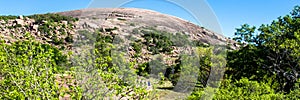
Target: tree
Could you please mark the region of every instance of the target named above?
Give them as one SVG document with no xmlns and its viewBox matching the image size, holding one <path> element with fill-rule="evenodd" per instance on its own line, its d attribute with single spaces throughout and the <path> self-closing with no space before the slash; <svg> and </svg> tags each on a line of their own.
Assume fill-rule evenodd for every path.
<svg viewBox="0 0 300 100">
<path fill-rule="evenodd" d="M 255 42 L 254 32 L 255 32 L 256 27 L 254 26 L 251 27 L 247 24 L 245 24 L 240 27 L 242 28 L 237 28 L 236 30 L 238 31 L 234 33 L 236 34 L 234 35 L 238 36 L 233 38 L 233 39 L 239 42 L 245 42 L 250 43 Z"/>
<path fill-rule="evenodd" d="M 300 13 L 300 6 L 296 6 L 289 16 L 287 15 L 283 17 L 279 17 L 276 21 L 275 19 L 271 24 L 264 24 L 260 26 L 257 30 L 258 31 L 257 35 L 254 35 L 255 31 L 255 27 L 251 27 L 245 23 L 242 27 L 237 29 L 235 40 L 239 42 L 245 41 L 247 45 L 236 51 L 229 52 L 228 57 L 228 62 L 229 70 L 225 73 L 232 75 L 234 79 L 241 79 L 242 77 L 246 77 L 260 81 L 268 77 L 275 76 L 274 80 L 270 83 L 275 84 L 279 84 L 277 89 L 275 86 L 274 88 L 279 91 L 289 92 L 293 89 L 294 85 L 299 77 L 300 65 L 300 48 L 300 21 L 299 17 Z"/>
<path fill-rule="evenodd" d="M 0 46 L 0 99 L 56 99 L 65 95 L 71 95 L 70 99 L 81 99 L 81 91 L 74 81 L 72 82 L 72 72 L 67 70 L 68 65 L 67 62 L 67 56 L 62 53 L 59 49 L 53 46 L 46 44 L 40 43 L 27 36 L 31 33 L 26 33 L 26 38 L 30 38 L 29 40 L 19 41 L 14 42 L 9 45 L 1 41 Z M 65 77 L 71 77 L 68 79 L 68 83 L 64 83 L 67 79 L 60 75 L 68 75 Z M 61 86 L 64 85 L 64 87 Z"/>
</svg>

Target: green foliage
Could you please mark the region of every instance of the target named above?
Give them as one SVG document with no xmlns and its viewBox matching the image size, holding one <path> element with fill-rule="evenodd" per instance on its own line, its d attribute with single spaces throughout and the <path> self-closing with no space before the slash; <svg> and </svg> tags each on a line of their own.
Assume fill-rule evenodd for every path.
<svg viewBox="0 0 300 100">
<path fill-rule="evenodd" d="M 53 14 L 47 13 L 49 14 L 39 14 L 28 16 L 30 18 L 35 19 L 35 22 L 39 24 L 42 23 L 44 22 L 42 21 L 55 22 L 59 22 L 64 21 L 73 22 L 78 21 L 78 18 L 68 17 L 70 16 L 64 16 L 57 14 Z"/>
<path fill-rule="evenodd" d="M 294 86 L 295 89 L 293 90 L 288 94 L 286 94 L 286 99 L 288 99 L 295 100 L 300 98 L 300 84 L 299 86 L 300 79 L 298 79 Z"/>
<path fill-rule="evenodd" d="M 291 100 L 299 99 L 299 78 L 299 67 L 300 63 L 299 46 L 300 41 L 299 28 L 300 24 L 299 15 L 300 7 L 297 5 L 291 13 L 291 15 L 287 15 L 279 18 L 268 25 L 261 25 L 256 31 L 256 28 L 246 24 L 242 25 L 242 27 L 237 29 L 236 36 L 234 40 L 238 41 L 241 46 L 241 49 L 228 52 L 227 60 L 226 79 L 223 80 L 221 88 L 205 87 L 207 88 L 196 88 L 192 95 L 188 99 L 196 100 L 201 99 L 205 99 L 209 98 L 213 95 L 213 99 L 265 99 L 269 100 L 278 99 L 293 99 Z M 207 66 L 210 64 L 205 64 L 205 61 L 210 61 L 203 59 L 202 64 Z M 210 53 L 205 53 L 202 49 L 204 55 Z M 208 58 L 214 56 L 207 56 Z M 217 91 L 216 93 L 210 91 Z M 209 68 L 208 66 L 203 68 Z"/>
<path fill-rule="evenodd" d="M 68 43 L 73 43 L 74 41 L 73 36 L 72 35 L 68 35 L 64 40 L 65 41 Z M 61 41 L 63 41 L 62 39 Z"/>
<path fill-rule="evenodd" d="M 295 18 L 300 18 L 300 6 L 298 4 L 297 7 L 296 5 L 290 14 Z"/>
<path fill-rule="evenodd" d="M 193 40 L 192 43 L 194 46 L 199 47 L 209 47 L 210 45 L 206 43 L 201 42 L 203 41 L 197 40 Z"/>
<path fill-rule="evenodd" d="M 131 23 L 128 25 L 132 26 L 136 26 L 136 23 Z"/>
<path fill-rule="evenodd" d="M 242 28 L 237 28 L 236 31 L 238 32 L 235 32 L 235 35 L 239 37 L 235 37 L 232 39 L 238 42 L 245 42 L 250 43 L 255 42 L 254 38 L 255 38 L 253 33 L 255 32 L 256 27 L 252 26 L 254 27 L 251 27 L 247 24 L 245 24 L 240 27 Z"/>
<path fill-rule="evenodd" d="M 200 60 L 199 63 L 200 64 L 199 68 L 200 70 L 198 76 L 198 86 L 203 87 L 205 87 L 207 83 L 207 81 L 209 77 L 212 65 L 212 63 L 211 59 L 213 55 L 213 51 L 212 53 L 213 48 L 212 47 L 208 48 L 202 47 L 198 47 L 197 54 L 198 52 L 199 60 Z"/>
<path fill-rule="evenodd" d="M 136 29 L 133 29 L 132 34 L 139 34 L 140 32 L 138 28 L 134 28 Z"/>
<path fill-rule="evenodd" d="M 216 46 L 212 47 L 198 40 L 190 41 L 189 36 L 181 33 L 174 34 L 157 30 L 153 28 L 134 29 L 132 33 L 136 35 L 141 35 L 146 41 L 135 41 L 130 44 L 136 53 L 136 58 L 140 55 L 144 46 L 153 54 L 166 53 L 171 53 L 173 46 L 182 47 L 193 45 L 198 46 L 197 51 L 194 55 L 182 55 L 176 60 L 174 65 L 166 66 L 160 61 L 163 59 L 157 59 L 141 64 L 134 62 L 127 63 L 123 53 L 115 50 L 119 45 L 114 45 L 117 36 L 105 34 L 101 32 L 111 32 L 118 29 L 117 27 L 102 29 L 92 33 L 84 30 L 78 32 L 79 36 L 74 46 L 84 48 L 81 53 L 75 52 L 73 58 L 64 54 L 57 48 L 47 44 L 42 44 L 33 40 L 32 37 L 27 37 L 23 40 L 7 44 L 1 43 L 0 48 L 0 99 L 58 99 L 68 94 L 71 95 L 71 99 L 108 99 L 105 97 L 114 97 L 120 99 L 127 97 L 134 99 L 148 99 L 152 93 L 144 87 L 140 87 L 136 81 L 137 76 L 149 76 L 149 74 L 157 74 L 157 77 L 165 81 L 171 81 L 174 86 L 180 83 L 181 87 L 176 87 L 175 91 L 185 90 L 182 87 L 190 86 L 196 84 L 197 87 L 189 98 L 195 100 L 212 98 L 217 100 L 222 99 L 265 99 L 269 100 L 278 99 L 298 99 L 300 95 L 299 85 L 300 59 L 300 7 L 296 6 L 290 14 L 279 18 L 270 24 L 263 24 L 258 28 L 245 24 L 238 28 L 233 39 L 239 42 L 242 47 L 238 50 L 228 51 L 227 64 L 225 59 L 226 52 L 222 51 L 222 47 Z M 55 14 L 45 14 L 41 15 L 33 15 L 28 17 L 35 19 L 43 36 L 51 39 L 50 44 L 59 45 L 74 42 L 73 37 L 64 29 L 73 29 L 72 22 L 76 21 L 79 19 Z M 217 77 L 226 63 L 226 76 L 219 89 L 218 85 L 221 80 Z M 15 16 L 0 16 L 0 20 L 8 20 L 18 18 Z M 198 72 L 198 76 L 194 81 L 192 76 Z M 66 21 L 71 22 L 66 25 L 62 24 L 61 21 Z M 62 82 L 66 83 L 69 87 L 62 87 Z M 13 27 L 7 27 L 10 29 L 20 27 L 20 24 Z M 162 74 L 161 69 L 166 69 L 166 73 Z M 152 68 L 150 65 L 161 66 Z M 131 22 L 129 26 L 135 26 Z M 61 29 L 56 29 L 59 25 Z M 67 60 L 72 59 L 72 63 Z M 55 30 L 59 30 L 59 32 L 54 32 Z M 118 40 L 117 43 L 123 43 Z"/>
<path fill-rule="evenodd" d="M 165 53 L 170 52 L 173 50 L 171 46 L 173 45 L 173 42 L 164 34 L 171 34 L 169 33 L 168 33 L 160 31 L 155 30 L 149 31 L 143 30 L 141 31 L 143 34 L 144 39 L 145 37 L 146 42 L 144 44 L 149 47 L 147 49 L 153 53 L 153 54 L 157 54 L 161 52 Z"/>
<path fill-rule="evenodd" d="M 142 51 L 142 44 L 137 42 L 133 42 L 135 43 L 131 43 L 131 47 L 132 46 L 134 51 L 139 55 Z"/>
<path fill-rule="evenodd" d="M 77 37 L 77 41 L 81 41 L 79 42 L 74 43 L 74 46 L 80 46 L 90 44 L 94 44 L 96 41 L 97 34 L 94 32 L 90 32 L 86 30 L 79 30 L 77 33 L 80 35 Z M 69 39 L 72 40 L 74 39 Z"/>
<path fill-rule="evenodd" d="M 197 77 L 195 77 L 195 73 L 196 74 L 200 71 L 198 67 L 199 67 L 199 60 L 197 56 L 185 54 L 182 54 L 180 57 L 178 65 L 176 65 L 177 67 L 176 69 L 175 67 L 174 74 L 170 76 L 172 76 L 171 80 L 174 87 L 174 90 L 178 92 L 192 91 L 194 89 L 194 85 L 198 82 Z"/>
<path fill-rule="evenodd" d="M 142 76 L 149 76 L 150 72 L 150 68 L 149 63 L 142 63 L 144 64 L 140 64 L 139 63 L 138 68 L 136 71 L 137 75 Z"/>
<path fill-rule="evenodd" d="M 135 63 L 125 63 L 124 58 L 122 58 L 122 53 L 113 53 L 115 36 L 107 35 L 97 31 L 93 33 L 85 31 L 79 31 L 80 38 L 75 44 L 82 44 L 80 45 L 73 45 L 82 48 L 87 51 L 79 52 L 69 52 L 69 56 L 63 55 L 62 50 L 50 45 L 37 42 L 30 37 L 22 39 L 22 41 L 19 41 L 8 44 L 1 43 L 0 50 L 0 99 L 58 99 L 67 95 L 71 95 L 71 99 L 104 99 L 107 97 L 112 97 L 121 99 L 127 97 L 134 99 L 142 99 L 149 98 L 151 92 L 147 91 L 145 87 L 140 87 L 135 85 L 136 75 L 133 70 Z M 42 38 L 48 38 L 50 43 L 56 45 L 65 46 L 66 43 L 73 43 L 74 41 L 72 35 L 65 30 L 73 29 L 72 22 L 79 19 L 53 14 L 45 14 L 43 15 L 33 15 L 28 17 L 36 20 L 35 24 L 39 24 L 39 31 L 41 31 Z M 139 44 L 133 45 L 136 51 L 141 51 L 142 45 L 140 42 Z M 119 28 L 115 27 L 113 28 L 109 28 L 104 31 L 110 32 Z M 68 25 L 62 24 L 61 21 L 68 21 Z M 82 43 L 79 40 L 89 40 Z M 67 61 L 71 58 L 72 62 Z M 64 86 L 68 84 L 68 88 Z M 62 27 L 59 29 L 56 27 Z M 56 32 L 57 29 L 60 32 Z"/>
<path fill-rule="evenodd" d="M 117 20 L 124 21 L 126 21 L 126 19 L 122 18 L 117 18 Z"/>
<path fill-rule="evenodd" d="M 97 58 L 95 62 L 100 64 L 98 65 L 100 69 L 104 71 L 108 71 L 108 67 L 110 67 L 112 62 L 112 60 L 110 56 L 111 56 L 111 50 L 113 45 L 111 44 L 113 39 L 113 37 L 109 35 L 104 35 L 100 33 L 97 33 L 98 37 L 97 35 L 96 41 L 97 41 L 95 44 L 95 53 Z"/>
<path fill-rule="evenodd" d="M 4 20 L 5 21 L 15 19 L 18 17 L 16 16 L 8 15 L 10 16 L 0 16 L 0 20 Z"/>
<path fill-rule="evenodd" d="M 262 80 L 263 78 L 262 76 L 266 75 L 265 71 L 259 70 L 256 69 L 262 69 L 262 65 L 264 60 L 261 58 L 260 57 L 265 54 L 264 50 L 260 49 L 257 49 L 257 47 L 253 45 L 249 45 L 237 51 L 233 51 L 228 53 L 227 60 L 228 58 L 228 64 L 229 68 L 226 70 L 226 74 L 232 75 L 234 79 L 239 79 L 243 77 L 254 78 L 258 80 Z"/>
<path fill-rule="evenodd" d="M 66 56 L 60 51 L 56 48 L 49 45 L 39 43 L 32 40 L 28 40 L 24 41 L 19 41 L 15 42 L 10 45 L 5 44 L 1 42 L 0 49 L 0 77 L 3 79 L 0 79 L 0 99 L 58 99 L 59 96 L 62 96 L 67 93 L 65 92 L 62 91 L 57 82 L 55 82 L 57 74 L 61 74 L 65 72 L 67 67 L 68 67 L 67 62 Z M 74 91 L 66 94 L 71 94 L 71 98 L 75 99 L 80 97 L 80 89 L 75 86 L 73 87 L 69 87 L 70 91 Z"/>
<path fill-rule="evenodd" d="M 41 32 L 41 35 L 52 40 L 53 41 L 46 41 L 48 42 L 56 45 L 60 45 L 68 43 L 70 43 L 74 42 L 73 37 L 67 30 L 72 30 L 73 28 L 73 22 L 78 21 L 78 18 L 68 17 L 70 16 L 64 16 L 57 14 L 38 14 L 36 15 L 26 16 L 35 20 L 35 24 L 39 25 L 38 30 L 39 31 Z M 60 22 L 65 21 L 69 22 L 67 24 L 66 26 L 64 23 L 62 23 Z"/>
<path fill-rule="evenodd" d="M 208 84 L 217 86 L 218 81 L 219 81 L 217 77 L 214 81 L 212 81 L 208 82 L 208 78 L 216 77 L 213 75 L 221 72 L 226 62 L 225 57 L 226 59 L 226 51 L 222 49 L 224 47 L 219 47 L 215 46 L 217 47 L 198 47 L 195 56 L 187 56 L 181 55 L 177 61 L 175 62 L 178 63 L 174 66 L 169 67 L 166 71 L 166 75 L 173 84 L 174 85 L 176 85 L 179 77 L 184 77 L 183 73 L 181 73 L 183 69 L 187 70 L 188 69 L 192 69 L 194 70 L 189 72 L 191 72 L 198 73 L 198 77 L 196 83 L 196 87 L 199 88 L 204 88 L 208 86 Z M 221 51 L 216 51 L 219 49 Z M 198 70 L 200 71 L 195 71 Z"/>
<path fill-rule="evenodd" d="M 22 25 L 21 24 L 17 24 L 13 27 L 15 28 L 22 27 Z"/>
<path fill-rule="evenodd" d="M 269 85 L 264 83 L 260 83 L 256 81 L 251 81 L 245 78 L 240 79 L 242 80 L 237 81 L 232 84 L 231 83 L 230 81 L 225 85 L 214 95 L 216 95 L 215 98 L 218 99 L 239 99 L 267 99 L 272 100 L 277 99 L 281 99 L 283 98 L 283 94 L 279 93 L 275 93 L 275 92 Z M 224 80 L 227 81 L 229 80 Z M 228 82 L 223 82 L 226 83 Z"/>
<path fill-rule="evenodd" d="M 95 48 L 90 47 L 86 45 L 82 45 L 87 49 L 82 50 L 80 55 L 74 57 L 74 61 L 77 67 L 74 67 L 76 72 L 78 72 L 77 79 L 82 80 L 86 80 L 82 82 L 81 87 L 83 90 L 83 99 L 103 99 L 109 97 L 119 98 L 120 99 L 126 96 L 130 96 L 130 98 L 137 99 L 142 99 L 148 97 L 148 92 L 142 87 L 136 87 L 135 82 L 136 76 L 133 69 L 132 69 L 134 64 L 130 63 L 126 63 L 126 62 L 122 55 L 124 53 L 120 52 L 116 53 L 113 49 L 115 48 L 113 44 L 114 36 L 104 34 L 96 31 L 94 34 L 96 35 L 96 40 L 95 44 L 90 44 L 90 46 L 94 46 Z M 134 94 L 128 94 L 134 91 Z M 80 60 L 84 58 L 86 60 Z M 88 34 L 90 33 L 85 33 Z"/>
<path fill-rule="evenodd" d="M 181 33 L 177 33 L 173 34 L 169 33 L 165 33 L 162 35 L 164 35 L 170 39 L 171 42 L 172 40 L 172 45 L 178 47 L 179 47 L 194 46 L 190 40 L 188 35 Z"/>
<path fill-rule="evenodd" d="M 245 77 L 256 80 L 260 82 L 265 81 L 264 77 L 268 77 L 275 76 L 273 79 L 272 84 L 279 84 L 278 87 L 272 87 L 277 91 L 284 91 L 286 94 L 293 90 L 296 82 L 299 78 L 300 56 L 300 27 L 300 20 L 297 16 L 299 15 L 299 6 L 296 6 L 294 10 L 291 13 L 291 15 L 287 15 L 279 18 L 271 23 L 266 25 L 264 24 L 259 27 L 257 31 L 260 32 L 256 35 L 254 35 L 255 31 L 255 27 L 251 27 L 248 25 L 242 25 L 242 27 L 238 29 L 236 33 L 237 37 L 235 39 L 239 41 L 244 41 L 247 45 L 242 47 L 241 49 L 229 53 L 228 58 L 228 64 L 229 68 L 226 73 L 233 76 L 232 79 L 241 79 L 241 77 Z"/>
<path fill-rule="evenodd" d="M 40 32 L 46 34 L 46 36 L 49 35 L 45 33 L 50 33 L 51 28 L 49 28 L 49 24 L 44 24 L 46 25 L 39 26 L 38 29 Z"/>
<path fill-rule="evenodd" d="M 100 32 L 111 32 L 118 29 L 118 27 L 113 27 L 115 28 L 105 28 L 104 30 L 100 29 Z"/>
<path fill-rule="evenodd" d="M 213 99 L 216 100 L 231 99 L 229 100 L 244 99 L 256 99 L 273 100 L 284 99 L 284 95 L 281 93 L 276 93 L 268 84 L 262 83 L 255 81 L 250 81 L 250 80 L 246 78 L 239 79 L 241 80 L 230 82 L 232 81 L 227 79 L 223 81 L 222 86 L 222 87 L 216 90 L 218 91 L 214 94 L 208 94 L 201 90 L 198 91 L 193 93 L 189 98 L 191 100 L 197 100 L 201 98 L 206 98 L 203 96 L 208 95 L 213 95 Z M 214 88 L 209 88 L 212 89 Z"/>
</svg>

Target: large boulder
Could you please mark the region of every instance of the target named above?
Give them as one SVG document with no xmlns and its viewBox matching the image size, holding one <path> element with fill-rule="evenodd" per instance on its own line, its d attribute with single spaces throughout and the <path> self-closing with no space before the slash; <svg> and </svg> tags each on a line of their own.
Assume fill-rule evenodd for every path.
<svg viewBox="0 0 300 100">
<path fill-rule="evenodd" d="M 23 26 L 24 24 L 24 20 L 22 19 L 15 19 L 15 23 Z"/>
<path fill-rule="evenodd" d="M 38 31 L 38 29 L 39 25 L 33 25 L 32 28 L 34 31 Z"/>
</svg>

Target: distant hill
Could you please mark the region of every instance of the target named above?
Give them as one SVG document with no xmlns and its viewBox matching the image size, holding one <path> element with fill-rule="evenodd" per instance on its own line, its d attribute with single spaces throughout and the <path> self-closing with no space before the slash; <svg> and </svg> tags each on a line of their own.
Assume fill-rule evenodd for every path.
<svg viewBox="0 0 300 100">
<path fill-rule="evenodd" d="M 95 8 L 93 9 L 91 8 L 89 9 L 71 11 L 57 13 L 62 15 L 75 17 L 80 19 L 77 25 L 79 29 L 94 28 L 108 28 L 119 27 L 118 31 L 121 32 L 130 33 L 134 29 L 145 27 L 152 27 L 159 30 L 166 31 L 172 33 L 177 33 L 175 32 L 183 33 L 189 36 L 190 39 L 194 40 L 198 40 L 204 43 L 215 45 L 225 45 L 230 44 L 232 49 L 236 49 L 238 47 L 234 46 L 236 42 L 225 37 L 217 33 L 215 33 L 205 28 L 194 24 L 180 18 L 164 14 L 150 10 L 133 8 Z M 84 27 L 85 24 L 89 27 Z"/>
</svg>

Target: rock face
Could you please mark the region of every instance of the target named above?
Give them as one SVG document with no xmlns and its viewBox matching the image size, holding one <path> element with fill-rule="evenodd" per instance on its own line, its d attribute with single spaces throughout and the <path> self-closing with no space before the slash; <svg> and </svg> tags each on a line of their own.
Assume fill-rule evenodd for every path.
<svg viewBox="0 0 300 100">
<path fill-rule="evenodd" d="M 164 65 L 169 66 L 173 66 L 179 63 L 177 61 L 180 57 L 181 53 L 195 55 L 193 52 L 194 48 L 190 47 L 178 46 L 181 45 L 185 45 L 191 42 L 185 42 L 187 41 L 191 41 L 199 43 L 202 45 L 214 45 L 219 46 L 228 47 L 232 49 L 238 49 L 238 46 L 235 41 L 229 39 L 219 34 L 213 32 L 209 30 L 184 20 L 176 17 L 163 14 L 153 11 L 149 10 L 132 8 L 99 8 L 95 9 L 87 9 L 56 13 L 61 15 L 75 17 L 79 19 L 79 20 L 76 24 L 75 30 L 78 32 L 83 30 L 88 32 L 92 32 L 99 31 L 103 34 L 121 38 L 123 45 L 130 45 L 126 48 L 125 52 L 127 52 L 129 62 L 136 62 L 137 64 L 141 64 L 148 63 L 152 61 L 157 59 L 154 55 L 158 54 L 163 58 L 158 60 L 163 62 Z M 171 39 L 174 44 L 178 44 L 175 47 L 174 45 L 170 46 L 166 41 L 169 40 L 157 40 L 164 36 L 153 37 L 153 34 L 149 37 L 145 37 L 148 31 L 152 31 L 149 33 L 170 34 L 174 36 L 178 36 L 177 33 L 186 35 L 184 36 Z M 139 65 L 135 65 L 135 69 L 139 67 Z M 166 42 L 162 43 L 156 42 L 154 41 Z M 167 37 L 172 37 L 171 35 L 167 35 Z M 120 45 L 115 46 L 120 48 Z M 161 47 L 158 45 L 164 45 Z"/>
<path fill-rule="evenodd" d="M 191 40 L 199 40 L 204 43 L 215 45 L 229 45 L 233 49 L 237 49 L 238 47 L 233 45 L 237 42 L 230 40 L 229 39 L 219 34 L 213 32 L 204 28 L 179 18 L 167 15 L 162 14 L 154 11 L 142 9 L 130 8 L 99 8 L 95 9 L 87 9 L 64 12 L 57 13 L 62 15 L 76 17 L 80 19 L 77 25 L 77 29 L 85 29 L 108 28 L 112 28 L 117 27 L 119 28 L 117 32 L 122 34 L 131 33 L 133 29 L 144 27 L 153 27 L 160 30 L 166 31 L 172 33 L 183 33 L 189 35 Z"/>
<path fill-rule="evenodd" d="M 37 22 L 36 20 L 29 17 L 20 16 L 15 19 L 7 20 L 0 20 L 0 37 L 4 37 L 3 38 L 7 44 L 13 42 L 17 39 L 24 39 L 25 33 L 30 33 L 37 40 L 41 42 L 56 45 L 60 44 L 64 45 L 64 48 L 72 49 L 73 38 L 76 44 L 76 39 L 80 38 L 79 33 L 75 33 L 83 30 L 89 32 L 101 31 L 103 34 L 107 34 L 113 36 L 120 36 L 121 40 L 127 39 L 122 43 L 134 43 L 137 48 L 133 48 L 133 45 L 129 46 L 127 53 L 132 59 L 128 59 L 131 61 L 135 61 L 138 63 L 143 63 L 148 62 L 154 59 L 152 55 L 159 53 L 165 58 L 164 60 L 165 64 L 170 65 L 174 64 L 180 53 L 184 51 L 190 51 L 191 48 L 175 46 L 165 47 L 170 43 L 161 43 L 162 47 L 157 46 L 160 44 L 153 38 L 160 38 L 160 36 L 156 37 L 149 37 L 154 40 L 148 40 L 142 35 L 149 30 L 155 31 L 159 30 L 162 34 L 169 33 L 175 35 L 178 33 L 186 35 L 187 39 L 182 37 L 171 39 L 175 44 L 182 45 L 187 44 L 187 40 L 199 42 L 205 45 L 209 45 L 228 46 L 232 49 L 237 49 L 238 47 L 235 41 L 228 39 L 223 36 L 179 18 L 172 16 L 162 14 L 154 11 L 132 8 L 100 8 L 98 9 L 87 9 L 64 12 L 54 13 L 57 14 L 78 18 L 79 20 L 74 22 L 65 20 L 59 20 L 51 22 L 56 19 L 48 20 L 41 20 Z M 162 53 L 159 51 L 164 51 L 169 49 L 173 49 L 167 53 Z M 149 47 L 153 49 L 156 50 L 150 50 Z M 141 49 L 138 51 L 135 49 Z"/>
</svg>

